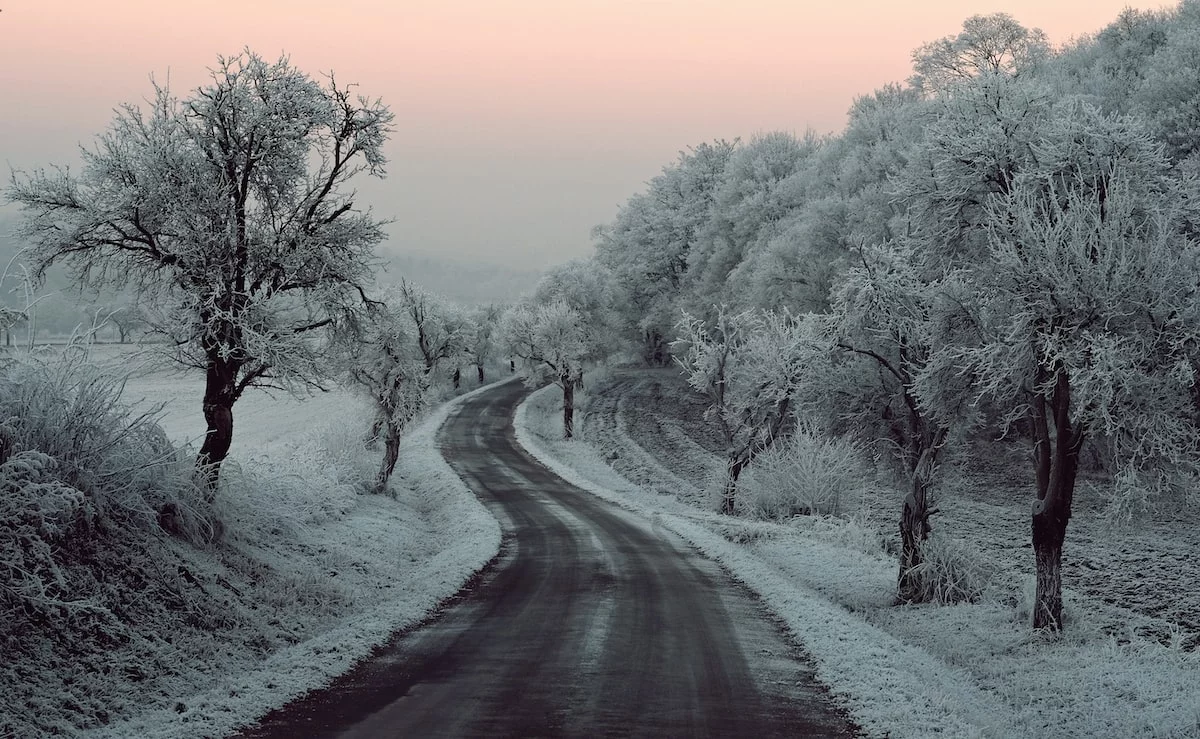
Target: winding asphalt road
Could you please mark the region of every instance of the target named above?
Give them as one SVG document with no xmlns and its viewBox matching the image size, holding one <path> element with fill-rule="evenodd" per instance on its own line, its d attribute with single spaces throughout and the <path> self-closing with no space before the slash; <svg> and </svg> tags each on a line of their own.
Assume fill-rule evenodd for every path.
<svg viewBox="0 0 1200 739">
<path fill-rule="evenodd" d="M 499 558 L 438 615 L 423 626 L 398 636 L 383 651 L 324 688 L 274 712 L 242 737 L 332 736 L 347 737 L 700 737 L 849 736 L 855 732 L 813 678 L 811 668 L 748 592 L 674 535 L 574 487 L 538 464 L 515 442 L 511 413 L 527 391 L 512 381 L 469 399 L 442 427 L 438 441 L 450 465 L 500 520 L 505 536 Z"/>
</svg>

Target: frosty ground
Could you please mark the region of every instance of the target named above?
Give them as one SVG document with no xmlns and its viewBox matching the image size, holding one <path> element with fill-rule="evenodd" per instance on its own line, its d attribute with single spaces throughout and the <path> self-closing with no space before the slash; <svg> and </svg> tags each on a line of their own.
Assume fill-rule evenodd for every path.
<svg viewBox="0 0 1200 739">
<path fill-rule="evenodd" d="M 554 387 L 539 392 L 518 412 L 518 437 L 560 475 L 659 521 L 687 538 L 763 597 L 817 662 L 819 675 L 872 736 L 1200 737 L 1200 658 L 1194 629 L 1200 615 L 1195 562 L 1188 555 L 1198 549 L 1194 512 L 1185 510 L 1116 531 L 1086 499 L 1068 531 L 1066 581 L 1069 622 L 1064 637 L 1052 640 L 1034 635 L 1028 626 L 1032 584 L 1028 536 L 1028 508 L 1018 466 L 997 475 L 958 480 L 941 498 L 936 534 L 961 538 L 992 575 L 989 590 L 977 604 L 893 607 L 896 560 L 888 551 L 899 494 L 882 481 L 869 488 L 845 518 L 797 517 L 784 525 L 712 514 L 711 479 L 722 471 L 717 444 L 702 420 L 703 407 L 672 370 L 624 370 L 590 381 L 581 441 L 562 441 Z"/>
<path fill-rule="evenodd" d="M 993 578 L 987 595 L 974 605 L 893 607 L 896 559 L 889 551 L 897 493 L 881 475 L 843 518 L 801 516 L 782 524 L 712 513 L 711 479 L 720 473 L 719 446 L 702 420 L 703 406 L 672 370 L 621 370 L 589 380 L 579 441 L 563 442 L 555 386 L 538 392 L 518 411 L 517 437 L 557 473 L 680 534 L 759 595 L 813 660 L 830 691 L 871 736 L 1200 737 L 1200 658 L 1195 631 L 1200 619 L 1195 553 L 1200 545 L 1193 511 L 1185 510 L 1114 530 L 1086 495 L 1067 535 L 1068 625 L 1061 639 L 1042 639 L 1029 630 L 1030 572 L 1025 499 L 1018 468 L 957 481 L 941 497 L 936 533 L 965 540 Z M 497 553 L 498 524 L 456 478 L 437 452 L 433 433 L 452 408 L 441 405 L 407 435 L 391 498 L 360 493 L 378 458 L 361 444 L 368 410 L 348 393 L 336 390 L 302 400 L 253 392 L 238 404 L 235 449 L 222 511 L 228 527 L 224 548 L 198 551 L 165 537 L 153 551 L 160 572 L 185 608 L 167 621 L 129 624 L 128 641 L 72 662 L 32 661 L 18 666 L 0 735 L 30 736 L 86 730 L 89 736 L 220 736 L 343 672 L 398 630 L 417 624 Z M 204 427 L 197 409 L 202 380 L 152 363 L 130 376 L 124 398 L 142 407 L 163 406 L 162 423 L 173 441 L 194 446 Z M 137 364 L 121 350 L 98 358 L 127 372 Z"/>
<path fill-rule="evenodd" d="M 159 609 L 123 627 L 117 642 L 96 653 L 84 648 L 64 661 L 45 649 L 43 657 L 5 666 L 4 684 L 13 686 L 0 711 L 0 737 L 87 732 L 89 736 L 221 736 L 290 698 L 331 680 L 395 632 L 420 621 L 498 552 L 499 526 L 447 467 L 435 448 L 434 433 L 451 406 L 437 408 L 409 433 L 393 484 L 394 497 L 362 494 L 378 462 L 379 450 L 365 450 L 361 439 L 369 420 L 366 406 L 345 391 L 335 390 L 303 399 L 252 391 L 238 403 L 234 449 L 219 502 L 227 529 L 222 546 L 197 549 L 164 536 L 145 544 L 144 560 L 124 562 L 129 569 L 143 569 L 156 589 L 122 596 L 126 600 L 169 598 L 180 607 Z M 204 377 L 178 372 L 120 350 L 98 349 L 99 362 L 132 372 L 123 398 L 141 408 L 163 405 L 162 425 L 175 443 L 194 446 L 205 430 L 199 409 Z"/>
</svg>

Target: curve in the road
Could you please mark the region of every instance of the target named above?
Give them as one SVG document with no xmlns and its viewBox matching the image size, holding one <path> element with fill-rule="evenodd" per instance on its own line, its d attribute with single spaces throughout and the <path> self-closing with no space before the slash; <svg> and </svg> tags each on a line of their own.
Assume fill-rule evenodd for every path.
<svg viewBox="0 0 1200 739">
<path fill-rule="evenodd" d="M 437 617 L 420 628 L 400 635 L 383 649 L 329 686 L 275 711 L 242 736 L 444 737 L 655 736 L 719 737 L 848 736 L 855 731 L 813 678 L 812 670 L 750 595 L 678 538 L 567 483 L 534 461 L 515 440 L 510 418 L 526 391 L 517 383 L 507 383 L 465 401 L 443 426 L 438 440 L 450 465 L 499 518 L 506 534 L 499 559 Z"/>
</svg>

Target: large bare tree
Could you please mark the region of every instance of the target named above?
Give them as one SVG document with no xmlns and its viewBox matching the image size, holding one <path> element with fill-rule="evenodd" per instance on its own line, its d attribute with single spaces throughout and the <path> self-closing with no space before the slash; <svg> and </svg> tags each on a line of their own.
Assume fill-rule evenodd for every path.
<svg viewBox="0 0 1200 739">
<path fill-rule="evenodd" d="M 220 58 L 207 83 L 181 100 L 157 82 L 148 109 L 124 104 L 92 148 L 84 150 L 80 174 L 61 168 L 14 173 L 6 197 L 23 208 L 22 234 L 31 242 L 38 276 L 60 261 L 73 268 L 81 284 L 132 288 L 142 304 L 152 307 L 153 328 L 173 339 L 178 359 L 206 371 L 203 411 L 208 429 L 197 459 L 198 476 L 213 491 L 233 438 L 233 405 L 249 386 L 271 386 L 294 390 L 317 384 L 326 371 L 317 330 L 327 327 L 344 307 L 362 299 L 375 244 L 384 238 L 381 222 L 356 207 L 346 183 L 358 174 L 384 176 L 384 147 L 393 117 L 387 106 L 337 85 L 332 75 L 320 82 L 294 67 L 286 57 L 270 63 L 248 50 L 238 56 Z"/>
</svg>

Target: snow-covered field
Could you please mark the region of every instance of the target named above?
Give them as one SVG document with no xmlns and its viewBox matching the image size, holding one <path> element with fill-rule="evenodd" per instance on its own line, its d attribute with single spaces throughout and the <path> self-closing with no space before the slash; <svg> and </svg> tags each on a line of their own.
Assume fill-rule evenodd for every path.
<svg viewBox="0 0 1200 739">
<path fill-rule="evenodd" d="M 364 405 L 344 391 L 336 390 L 303 399 L 251 390 L 235 407 L 235 439 L 217 503 L 227 530 L 221 544 L 198 548 L 161 536 L 147 543 L 146 560 L 126 563 L 130 568 L 146 568 L 155 586 L 145 597 L 178 599 L 177 607 L 148 609 L 150 616 L 122 625 L 121 640 L 102 652 L 82 654 L 76 663 L 23 665 L 24 673 L 35 676 L 4 697 L 0 736 L 60 733 L 121 737 L 223 736 L 275 706 L 333 679 L 397 631 L 421 621 L 499 551 L 499 526 L 447 466 L 437 450 L 434 434 L 455 401 L 435 409 L 407 435 L 393 481 L 394 497 L 363 494 L 363 483 L 374 473 L 381 451 L 364 449 L 361 438 L 370 418 Z M 99 348 L 97 361 L 132 372 L 122 397 L 139 407 L 163 406 L 162 425 L 174 442 L 195 447 L 204 431 L 199 409 L 203 377 L 133 360 L 122 348 Z"/>
<path fill-rule="evenodd" d="M 876 736 L 1200 737 L 1200 651 L 1194 631 L 1200 612 L 1194 552 L 1200 551 L 1194 519 L 1185 510 L 1129 530 L 1109 527 L 1093 505 L 1084 504 L 1068 530 L 1066 592 L 1069 623 L 1062 639 L 1036 637 L 1027 624 L 1032 590 L 1026 499 L 1019 486 L 1021 475 L 978 481 L 942 498 L 936 533 L 971 541 L 981 562 L 995 572 L 990 589 L 977 604 L 893 607 L 896 560 L 883 546 L 894 528 L 895 492 L 877 488 L 845 519 L 800 516 L 785 524 L 726 517 L 711 512 L 710 479 L 721 471 L 716 444 L 700 418 L 703 408 L 671 371 L 621 371 L 604 381 L 592 380 L 580 442 L 561 441 L 554 387 L 535 394 L 519 411 L 518 439 L 563 476 L 675 529 L 762 596 L 816 661 L 820 675 L 863 727 Z"/>
</svg>

